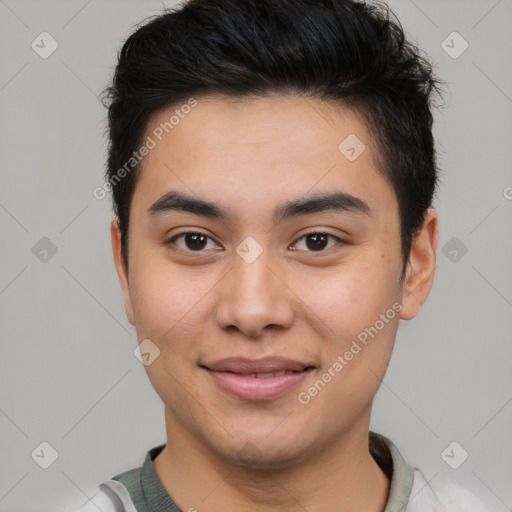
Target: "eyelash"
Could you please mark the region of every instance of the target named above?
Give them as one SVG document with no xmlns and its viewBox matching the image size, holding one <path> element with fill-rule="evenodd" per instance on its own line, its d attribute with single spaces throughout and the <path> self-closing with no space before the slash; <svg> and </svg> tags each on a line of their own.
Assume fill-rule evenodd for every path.
<svg viewBox="0 0 512 512">
<path fill-rule="evenodd" d="M 293 245 L 297 244 L 299 241 L 304 239 L 311 235 L 319 234 L 322 235 L 326 235 L 327 237 L 336 241 L 336 245 L 318 251 L 314 251 L 310 250 L 305 252 L 318 253 L 324 253 L 336 246 L 348 245 L 345 241 L 338 237 L 330 233 L 319 231 L 312 231 L 302 235 L 297 239 Z M 206 237 L 210 240 L 215 241 L 210 237 L 204 233 L 193 231 L 187 231 L 175 235 L 166 242 L 166 245 L 175 245 L 175 241 L 180 238 L 188 234 L 192 234 L 201 235 Z M 200 255 L 206 251 L 203 250 L 194 251 L 189 249 L 184 249 L 178 246 L 178 250 L 189 253 L 195 253 Z"/>
</svg>

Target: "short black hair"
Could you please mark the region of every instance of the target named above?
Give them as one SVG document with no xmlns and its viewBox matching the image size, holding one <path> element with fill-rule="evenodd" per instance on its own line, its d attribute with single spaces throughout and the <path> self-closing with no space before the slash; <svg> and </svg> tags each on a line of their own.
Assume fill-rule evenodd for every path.
<svg viewBox="0 0 512 512">
<path fill-rule="evenodd" d="M 392 186 L 399 206 L 403 267 L 400 279 L 402 285 L 412 242 L 419 231 L 436 192 L 438 174 L 432 129 L 433 96 L 442 97 L 442 81 L 434 75 L 432 66 L 416 45 L 406 39 L 400 22 L 386 4 L 378 2 L 367 3 L 353 0 L 191 0 L 142 22 L 128 38 L 119 53 L 112 84 L 103 91 L 105 105 L 108 109 L 109 146 L 106 179 L 113 194 L 114 211 L 119 220 L 124 264 L 128 265 L 128 234 L 130 206 L 140 165 L 131 157 L 143 143 L 151 118 L 164 108 L 189 102 L 190 98 L 208 94 L 219 94 L 237 98 L 262 97 L 278 94 L 296 94 L 337 103 L 355 110 L 362 116 L 378 148 L 376 167 Z M 133 172 L 119 173 L 129 160 Z"/>
</svg>

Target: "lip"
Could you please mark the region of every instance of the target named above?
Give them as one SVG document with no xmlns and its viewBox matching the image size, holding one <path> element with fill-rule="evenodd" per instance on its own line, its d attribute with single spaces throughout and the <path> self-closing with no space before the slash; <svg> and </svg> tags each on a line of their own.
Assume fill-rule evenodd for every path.
<svg viewBox="0 0 512 512">
<path fill-rule="evenodd" d="M 308 363 L 281 357 L 272 357 L 255 360 L 244 358 L 230 358 L 200 365 L 213 379 L 220 388 L 241 399 L 248 400 L 267 400 L 279 397 L 300 383 L 316 367 Z"/>
</svg>

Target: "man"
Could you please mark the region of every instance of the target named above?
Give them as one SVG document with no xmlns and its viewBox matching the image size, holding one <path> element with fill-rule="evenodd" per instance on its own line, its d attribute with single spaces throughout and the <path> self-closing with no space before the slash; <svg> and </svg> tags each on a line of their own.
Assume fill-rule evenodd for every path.
<svg viewBox="0 0 512 512">
<path fill-rule="evenodd" d="M 113 253 L 129 321 L 135 326 L 148 376 L 165 406 L 167 442 L 149 451 L 141 468 L 124 471 L 103 483 L 92 501 L 82 510 L 125 511 L 338 511 L 394 512 L 483 510 L 467 492 L 452 487 L 433 491 L 418 469 L 409 466 L 391 440 L 369 431 L 372 402 L 386 371 L 400 320 L 414 319 L 427 298 L 433 282 L 438 238 L 438 216 L 431 204 L 438 183 L 430 108 L 440 83 L 417 48 L 406 41 L 399 23 L 384 6 L 345 0 L 193 0 L 142 25 L 123 45 L 112 86 L 108 88 L 110 143 L 105 190 L 112 191 L 116 216 L 111 226 Z"/>
</svg>

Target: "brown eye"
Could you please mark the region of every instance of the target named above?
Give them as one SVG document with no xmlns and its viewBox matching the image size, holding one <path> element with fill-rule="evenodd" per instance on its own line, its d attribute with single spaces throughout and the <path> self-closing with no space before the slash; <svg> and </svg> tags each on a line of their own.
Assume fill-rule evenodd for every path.
<svg viewBox="0 0 512 512">
<path fill-rule="evenodd" d="M 177 245 L 181 250 L 192 252 L 201 252 L 208 245 L 208 241 L 212 241 L 210 237 L 202 233 L 186 232 L 188 233 L 182 233 L 175 236 L 169 240 L 169 243 L 173 243 Z M 185 243 L 178 243 L 177 241 L 181 239 Z"/>
<path fill-rule="evenodd" d="M 305 240 L 305 244 L 306 249 L 299 247 L 298 246 L 298 250 L 304 250 L 312 252 L 321 252 L 328 248 L 344 242 L 341 239 L 333 235 L 326 233 L 316 232 L 318 233 L 310 233 L 303 236 L 297 240 L 296 245 L 301 245 L 298 243 Z M 329 240 L 333 240 L 335 242 L 329 245 Z"/>
<path fill-rule="evenodd" d="M 206 236 L 198 233 L 192 233 L 188 234 L 185 234 L 185 244 L 189 249 L 194 250 L 201 250 L 206 246 L 207 238 Z"/>
<path fill-rule="evenodd" d="M 306 240 L 306 244 L 309 249 L 314 250 L 323 250 L 326 246 L 328 242 L 328 236 L 319 232 L 318 234 L 307 235 Z"/>
</svg>

